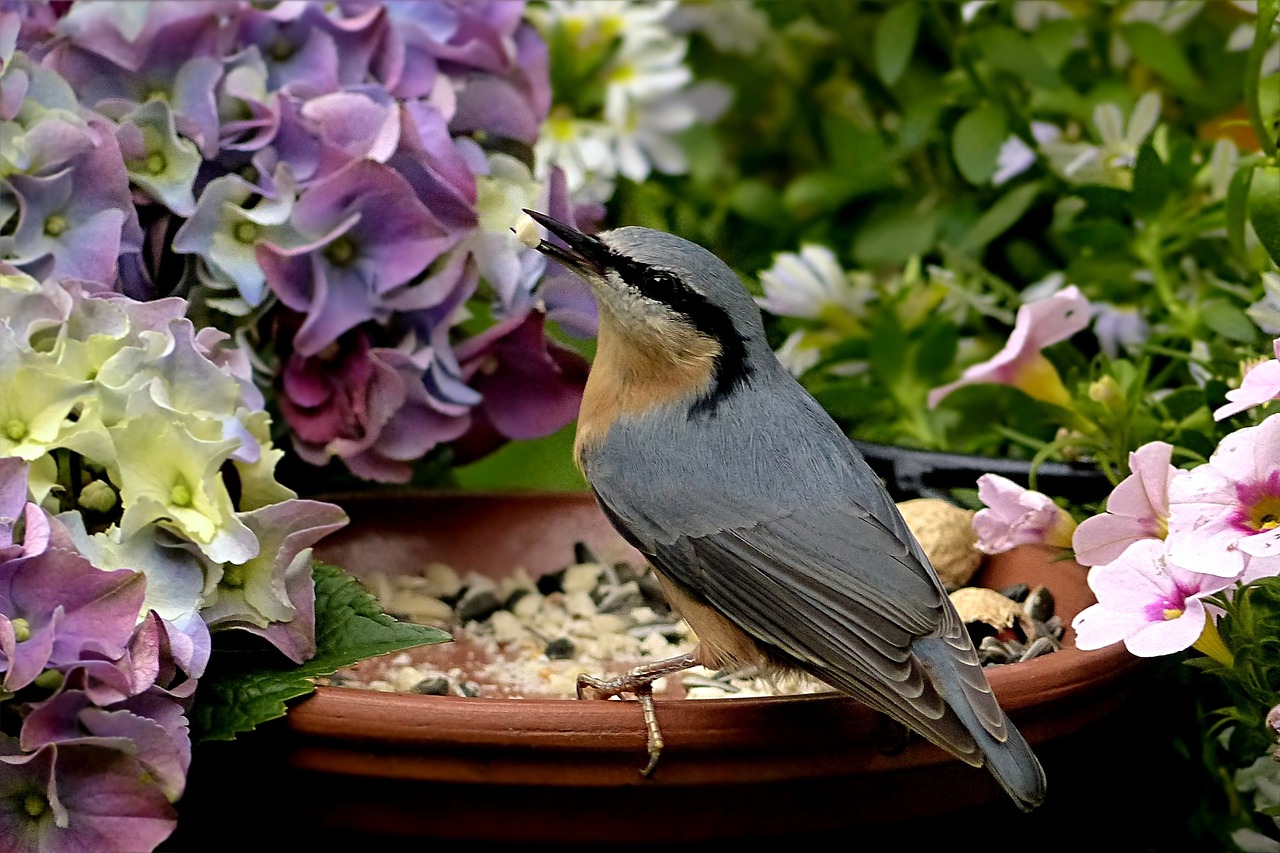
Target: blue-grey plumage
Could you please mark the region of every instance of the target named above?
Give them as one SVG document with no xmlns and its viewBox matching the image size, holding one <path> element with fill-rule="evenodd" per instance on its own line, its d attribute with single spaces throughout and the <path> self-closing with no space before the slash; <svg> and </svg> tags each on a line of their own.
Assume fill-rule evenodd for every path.
<svg viewBox="0 0 1280 853">
<path fill-rule="evenodd" d="M 542 242 L 538 248 L 584 277 L 595 294 L 600 311 L 599 343 L 580 409 L 575 455 L 602 508 L 625 538 L 650 558 L 675 609 L 687 620 L 701 642 L 691 661 L 715 668 L 756 667 L 775 672 L 802 670 L 895 719 L 971 765 L 985 766 L 1024 811 L 1043 801 L 1046 780 L 1039 761 L 999 705 L 981 668 L 976 651 L 943 586 L 885 488 L 830 416 L 779 363 L 767 342 L 759 310 L 739 278 L 712 253 L 675 235 L 631 226 L 590 237 L 539 213 L 528 213 L 563 242 Z"/>
</svg>

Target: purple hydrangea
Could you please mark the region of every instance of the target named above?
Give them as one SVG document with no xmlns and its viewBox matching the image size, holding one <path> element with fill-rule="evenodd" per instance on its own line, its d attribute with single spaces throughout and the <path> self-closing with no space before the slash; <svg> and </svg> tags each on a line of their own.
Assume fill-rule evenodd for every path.
<svg viewBox="0 0 1280 853">
<path fill-rule="evenodd" d="M 54 275 L 98 283 L 140 300 L 181 293 L 203 308 L 202 320 L 253 346 L 259 388 L 280 401 L 298 455 L 317 463 L 338 457 L 362 479 L 404 481 L 420 463 L 499 411 L 522 409 L 516 384 L 489 381 L 482 372 L 463 373 L 453 347 L 486 329 L 458 324 L 495 293 L 492 327 L 540 307 L 571 336 L 594 334 L 594 306 L 585 287 L 512 239 L 510 213 L 496 209 L 478 187 L 491 168 L 485 156 L 516 156 L 533 169 L 533 149 L 551 105 L 548 49 L 519 0 L 259 5 L 202 1 L 177 4 L 80 3 L 10 7 L 0 18 L 16 45 L 0 76 L 0 123 L 9 122 L 24 158 L 2 171 L 0 258 L 39 278 Z M 582 377 L 569 371 L 556 394 L 557 404 L 519 430 L 498 429 L 501 440 L 559 428 L 574 417 Z M 361 390 L 374 408 L 344 427 L 319 411 L 307 384 Z M 598 225 L 600 210 L 572 210 L 562 175 L 552 168 L 544 186 L 529 188 L 555 216 Z M 524 344 L 536 362 L 545 351 L 537 336 L 517 336 L 504 345 L 512 358 Z"/>
</svg>

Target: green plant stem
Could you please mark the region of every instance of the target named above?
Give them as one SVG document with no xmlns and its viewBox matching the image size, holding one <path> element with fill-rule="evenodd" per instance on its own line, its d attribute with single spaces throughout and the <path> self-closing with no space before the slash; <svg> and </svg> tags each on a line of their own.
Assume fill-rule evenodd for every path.
<svg viewBox="0 0 1280 853">
<path fill-rule="evenodd" d="M 1250 123 L 1261 148 L 1268 156 L 1274 158 L 1277 154 L 1277 144 L 1273 130 L 1267 127 L 1261 112 L 1261 104 L 1259 94 L 1262 64 L 1265 57 L 1271 29 L 1280 11 L 1280 0 L 1258 0 L 1255 36 L 1248 54 L 1247 70 L 1244 81 L 1246 107 Z"/>
<path fill-rule="evenodd" d="M 1165 309 L 1174 320 L 1180 333 L 1185 334 L 1190 332 L 1193 325 L 1193 319 L 1189 314 L 1186 307 L 1176 298 L 1173 282 L 1165 265 L 1162 248 L 1163 233 L 1159 222 L 1151 222 L 1139 235 L 1134 245 L 1135 253 L 1151 271 L 1157 295 Z"/>
</svg>

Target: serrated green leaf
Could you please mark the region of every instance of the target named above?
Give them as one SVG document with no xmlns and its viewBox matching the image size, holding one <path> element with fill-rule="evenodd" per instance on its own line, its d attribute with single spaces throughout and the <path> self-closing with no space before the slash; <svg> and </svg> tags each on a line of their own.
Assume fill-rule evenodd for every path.
<svg viewBox="0 0 1280 853">
<path fill-rule="evenodd" d="M 298 666 L 264 645 L 215 648 L 207 670 L 200 680 L 190 718 L 192 741 L 227 740 L 287 713 L 289 701 L 310 694 L 314 689 L 313 679 L 368 658 L 452 639 L 446 632 L 431 627 L 401 622 L 383 612 L 376 598 L 363 589 L 354 577 L 334 566 L 318 562 L 314 566 L 316 655 Z"/>
<path fill-rule="evenodd" d="M 1171 185 L 1169 171 L 1149 140 L 1141 145 L 1135 162 L 1132 195 L 1134 208 L 1138 213 L 1149 214 L 1159 211 L 1165 204 L 1169 196 Z"/>
<path fill-rule="evenodd" d="M 984 103 L 966 113 L 957 123 L 953 132 L 952 149 L 956 165 L 966 180 L 975 185 L 988 183 L 995 171 L 1000 150 L 1008 134 L 1006 117 L 1002 109 L 990 103 Z"/>
<path fill-rule="evenodd" d="M 1120 32 L 1126 44 L 1141 61 L 1170 83 L 1183 90 L 1199 88 L 1199 82 L 1181 47 L 1175 39 L 1155 24 L 1146 22 L 1135 22 L 1121 25 Z"/>
<path fill-rule="evenodd" d="M 874 48 L 874 61 L 878 75 L 888 85 L 893 85 L 906 69 L 916 44 L 923 3 L 907 2 L 894 5 L 881 19 L 876 29 Z"/>
<path fill-rule="evenodd" d="M 1243 310 L 1237 306 L 1223 299 L 1213 299 L 1201 304 L 1200 315 L 1208 327 L 1218 334 L 1231 340 L 1247 343 L 1252 343 L 1256 340 L 1258 331 L 1256 326 Z"/>
<path fill-rule="evenodd" d="M 1039 194 L 1041 187 L 1040 182 L 1030 182 L 1014 188 L 997 200 L 971 227 L 956 247 L 967 254 L 975 254 L 1018 222 Z"/>
<path fill-rule="evenodd" d="M 1266 165 L 1255 168 L 1248 194 L 1248 205 L 1249 219 L 1252 224 L 1260 242 L 1275 263 L 1280 265 L 1280 166 Z"/>
<path fill-rule="evenodd" d="M 1225 201 L 1225 212 L 1228 238 L 1231 248 L 1239 259 L 1248 256 L 1245 241 L 1245 224 L 1248 219 L 1248 202 L 1251 183 L 1254 169 L 1250 168 L 1238 168 L 1230 181 Z"/>
</svg>

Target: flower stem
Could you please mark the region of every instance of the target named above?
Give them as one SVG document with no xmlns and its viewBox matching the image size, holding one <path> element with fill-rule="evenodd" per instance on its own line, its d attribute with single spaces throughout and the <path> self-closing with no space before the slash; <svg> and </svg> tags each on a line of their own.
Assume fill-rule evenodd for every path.
<svg viewBox="0 0 1280 853">
<path fill-rule="evenodd" d="M 1157 223 L 1151 222 L 1140 234 L 1134 244 L 1135 253 L 1151 272 L 1156 292 L 1162 304 L 1184 333 L 1191 328 L 1186 307 L 1177 299 L 1169 272 L 1164 263 L 1162 244 L 1163 235 Z"/>
<path fill-rule="evenodd" d="M 1261 80 L 1261 70 L 1270 36 L 1270 32 L 1280 10 L 1280 0 L 1258 0 L 1256 25 L 1254 41 L 1249 50 L 1244 85 L 1246 106 L 1250 123 L 1254 133 L 1263 151 L 1270 157 L 1277 156 L 1277 145 L 1274 131 L 1267 127 L 1261 113 L 1259 91 Z"/>
</svg>

